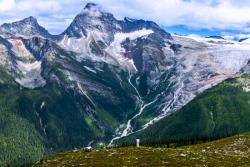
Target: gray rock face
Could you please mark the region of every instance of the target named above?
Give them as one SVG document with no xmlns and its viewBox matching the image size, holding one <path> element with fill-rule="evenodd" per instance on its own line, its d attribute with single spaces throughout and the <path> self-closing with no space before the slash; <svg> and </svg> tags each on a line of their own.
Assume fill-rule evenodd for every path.
<svg viewBox="0 0 250 167">
<path fill-rule="evenodd" d="M 51 41 L 50 40 L 37 37 L 32 37 L 34 38 L 24 39 L 23 38 L 23 42 L 25 46 L 33 55 L 36 60 L 41 60 L 44 56 L 50 52 L 53 52 L 53 49 L 57 47 L 56 44 Z"/>
<path fill-rule="evenodd" d="M 6 37 L 19 36 L 31 37 L 34 36 L 40 36 L 46 38 L 52 38 L 53 36 L 44 28 L 38 24 L 37 19 L 31 16 L 30 17 L 23 19 L 23 20 L 11 23 L 6 23 L 0 26 L 0 35 L 2 35 Z"/>
</svg>

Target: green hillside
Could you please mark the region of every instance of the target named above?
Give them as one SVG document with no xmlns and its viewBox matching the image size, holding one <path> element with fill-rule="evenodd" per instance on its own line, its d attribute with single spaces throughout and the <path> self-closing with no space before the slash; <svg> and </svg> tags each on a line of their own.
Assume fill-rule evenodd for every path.
<svg viewBox="0 0 250 167">
<path fill-rule="evenodd" d="M 54 152 L 76 148 L 80 148 L 86 145 L 91 141 L 108 141 L 115 128 L 126 115 L 135 112 L 128 107 L 122 110 L 123 105 L 134 107 L 133 101 L 125 91 L 120 89 L 113 93 L 123 95 L 115 100 L 127 101 L 127 103 L 113 105 L 111 99 L 103 100 L 107 97 L 97 96 L 94 94 L 88 95 L 99 105 L 92 106 L 90 101 L 83 96 L 80 96 L 77 91 L 67 86 L 67 81 L 64 75 L 54 68 L 57 64 L 47 68 L 46 73 L 57 74 L 57 79 L 61 81 L 60 83 L 53 80 L 48 77 L 46 86 L 41 88 L 33 89 L 28 89 L 20 87 L 7 73 L 5 69 L 0 66 L 0 128 L 0 166 L 12 166 L 35 162 L 45 156 Z M 105 77 L 112 77 L 111 72 L 109 76 L 102 75 L 102 84 L 108 84 L 110 87 L 120 85 L 113 81 L 112 85 L 104 81 Z M 93 76 L 79 67 L 78 72 L 89 78 Z M 97 79 L 95 80 L 92 78 L 92 83 L 99 82 Z M 93 112 L 91 108 L 93 107 Z"/>
<path fill-rule="evenodd" d="M 179 167 L 177 166 L 186 167 L 198 167 L 202 166 L 221 167 L 229 167 L 244 166 L 246 167 L 250 165 L 250 133 L 244 134 L 219 140 L 207 143 L 188 146 L 179 147 L 175 148 L 157 147 L 142 147 L 138 148 L 134 147 L 128 147 L 108 149 L 96 149 L 90 152 L 86 152 L 82 150 L 61 153 L 50 157 L 32 166 L 35 167 L 52 167 L 63 166 L 65 165 L 70 167 L 77 166 L 84 166 L 93 167 L 97 166 L 101 167 L 108 166 L 126 166 L 130 167 L 135 166 L 158 166 Z"/>
<path fill-rule="evenodd" d="M 132 141 L 138 138 L 144 141 L 159 141 L 173 139 L 189 138 L 202 137 L 214 137 L 225 136 L 242 133 L 250 130 L 250 92 L 247 91 L 248 87 L 250 87 L 250 76 L 246 74 L 240 77 L 229 79 L 218 85 L 206 91 L 200 95 L 190 102 L 185 106 L 176 112 L 166 117 L 148 128 L 147 129 L 127 137 L 120 140 L 119 143 Z"/>
</svg>

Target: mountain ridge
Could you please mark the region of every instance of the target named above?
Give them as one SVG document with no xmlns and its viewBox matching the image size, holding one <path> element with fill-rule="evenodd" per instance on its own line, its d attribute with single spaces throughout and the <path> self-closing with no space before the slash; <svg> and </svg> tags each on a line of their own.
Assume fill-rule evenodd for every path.
<svg viewBox="0 0 250 167">
<path fill-rule="evenodd" d="M 11 23 L 4 23 L 4 24 L 0 26 L 0 34 L 6 36 L 6 37 L 17 36 L 29 36 L 27 37 L 36 36 L 40 36 L 46 38 L 50 38 L 54 35 L 52 35 L 43 27 L 38 24 L 37 19 L 32 16 L 29 17 L 22 20 Z"/>
</svg>

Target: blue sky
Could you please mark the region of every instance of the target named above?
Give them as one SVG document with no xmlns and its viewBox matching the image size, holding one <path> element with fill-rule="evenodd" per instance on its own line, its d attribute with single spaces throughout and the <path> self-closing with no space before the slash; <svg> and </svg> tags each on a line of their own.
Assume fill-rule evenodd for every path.
<svg viewBox="0 0 250 167">
<path fill-rule="evenodd" d="M 199 34 L 201 36 L 219 35 L 221 35 L 221 31 L 219 30 L 214 29 L 198 28 L 193 28 L 183 25 L 176 25 L 174 26 L 170 26 L 164 27 L 165 30 L 171 33 L 186 35 L 193 34 Z"/>
<path fill-rule="evenodd" d="M 163 28 L 167 31 L 171 33 L 185 35 L 195 34 L 197 35 L 204 36 L 204 37 L 213 35 L 218 36 L 223 36 L 229 39 L 234 40 L 238 40 L 242 38 L 249 37 L 250 37 L 250 32 L 246 31 L 242 31 L 239 29 L 220 29 L 214 28 L 210 29 L 204 28 L 197 28 L 189 27 L 185 25 L 176 25 L 172 26 L 163 26 Z"/>
<path fill-rule="evenodd" d="M 152 20 L 156 22 L 167 30 L 173 33 L 188 34 L 199 34 L 204 36 L 211 35 L 228 35 L 241 34 L 242 36 L 245 34 L 250 34 L 250 0 L 153 0 L 93 0 L 87 1 L 89 0 L 0 0 L 0 23 L 16 21 L 32 15 L 38 19 L 39 23 L 49 30 L 50 32 L 55 34 L 63 31 L 70 23 L 76 14 L 80 12 L 87 2 L 92 2 L 100 4 L 105 11 L 108 11 L 114 14 L 116 18 L 121 19 L 126 16 L 139 19 Z"/>
</svg>

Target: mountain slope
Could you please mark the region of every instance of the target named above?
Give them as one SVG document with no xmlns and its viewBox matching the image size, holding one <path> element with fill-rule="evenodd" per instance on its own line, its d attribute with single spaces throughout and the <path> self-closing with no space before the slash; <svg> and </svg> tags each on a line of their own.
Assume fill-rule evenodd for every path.
<svg viewBox="0 0 250 167">
<path fill-rule="evenodd" d="M 242 166 L 250 166 L 249 153 L 250 147 L 249 143 L 250 139 L 250 134 L 248 133 L 236 136 L 215 141 L 207 143 L 181 147 L 173 148 L 167 148 L 163 146 L 155 148 L 153 147 L 139 147 L 141 148 L 130 147 L 107 149 L 97 149 L 90 152 L 86 152 L 82 150 L 77 150 L 70 152 L 61 153 L 56 155 L 51 156 L 33 165 L 35 167 L 49 167 L 60 166 L 67 163 L 67 166 L 171 166 L 169 167 L 184 166 L 190 167 L 197 166 L 229 167 Z"/>
<path fill-rule="evenodd" d="M 25 88 L 21 89 L 11 78 L 1 78 L 0 90 L 1 96 L 0 103 L 2 107 L 0 110 L 2 119 L 6 120 L 3 125 L 10 128 L 13 123 L 8 119 L 9 115 L 14 115 L 12 118 L 14 122 L 19 122 L 19 120 L 23 120 L 29 124 L 27 125 L 21 125 L 12 129 L 13 133 L 6 129 L 7 133 L 2 133 L 1 139 L 5 141 L 5 138 L 13 138 L 13 140 L 9 140 L 8 146 L 7 148 L 11 150 L 11 158 L 6 158 L 10 154 L 5 151 L 1 152 L 1 156 L 3 167 L 7 164 L 18 165 L 27 162 L 32 162 L 40 158 L 45 154 L 63 149 L 71 149 L 75 147 L 82 147 L 90 142 L 90 141 L 97 140 L 105 141 L 109 135 L 115 130 L 115 126 L 122 118 L 123 120 L 122 114 L 129 114 L 129 112 L 113 114 L 114 110 L 119 110 L 120 107 L 124 107 L 119 104 L 113 107 L 115 103 L 109 104 L 113 101 L 108 102 L 100 96 L 99 97 L 100 101 L 98 106 L 94 106 L 88 98 L 83 96 L 83 97 L 74 90 L 70 89 L 66 89 L 61 85 L 54 81 L 49 82 L 41 89 L 30 90 Z M 38 137 L 37 138 L 29 137 L 34 142 L 40 142 L 39 147 L 43 148 L 44 152 L 34 152 L 30 150 L 22 149 L 25 147 L 35 149 L 33 142 L 22 142 L 26 140 L 26 136 L 24 136 L 27 128 L 31 128 Z M 31 151 L 30 152 L 34 158 L 28 160 L 24 158 L 28 156 L 25 152 L 21 152 L 17 150 Z M 124 95 L 120 99 L 116 99 L 116 101 L 126 97 L 126 93 L 121 91 L 117 93 Z M 15 141 L 16 137 L 23 145 L 15 145 Z M 129 96 L 124 104 L 133 106 L 133 101 L 129 105 Z M 15 137 L 11 134 L 19 134 L 20 132 L 22 136 Z M 19 160 L 15 160 L 15 156 L 20 156 Z M 108 112 L 107 112 L 110 107 L 114 108 Z M 95 107 L 95 112 L 91 109 Z M 97 103 L 98 99 L 94 102 Z"/>
<path fill-rule="evenodd" d="M 134 139 L 139 138 L 145 141 L 158 141 L 170 139 L 177 139 L 186 138 L 216 136 L 224 136 L 241 133 L 250 130 L 250 121 L 249 102 L 250 98 L 249 89 L 250 78 L 248 74 L 246 74 L 239 77 L 229 79 L 218 85 L 206 91 L 197 97 L 178 111 L 170 115 L 158 122 L 144 130 L 121 140 L 121 142 L 125 141 L 136 140 Z"/>
<path fill-rule="evenodd" d="M 27 86 L 24 82 L 19 83 L 28 87 L 26 88 L 20 86 L 18 81 L 23 81 L 25 78 L 25 74 L 17 77 L 17 81 L 8 73 L 12 73 L 1 66 L 2 72 L 0 77 L 1 97 L 0 102 L 4 110 L 1 109 L 1 113 L 6 112 L 17 116 L 13 117 L 14 121 L 23 120 L 32 124 L 32 128 L 41 138 L 41 145 L 44 150 L 42 154 L 39 152 L 32 152 L 35 158 L 29 161 L 33 161 L 39 158 L 44 154 L 63 149 L 71 149 L 75 147 L 81 147 L 95 140 L 103 141 L 107 141 L 109 137 L 113 132 L 120 122 L 126 119 L 126 115 L 134 114 L 132 109 L 135 105 L 134 100 L 129 94 L 129 88 L 126 92 L 121 88 L 120 83 L 115 73 L 108 67 L 103 64 L 95 64 L 100 67 L 101 71 L 93 72 L 89 72 L 88 62 L 80 63 L 73 59 L 74 53 L 67 52 L 61 49 L 54 43 L 36 37 L 24 42 L 29 46 L 29 41 L 38 40 L 39 42 L 32 42 L 33 47 L 29 48 L 29 53 L 34 53 L 31 55 L 36 55 L 36 48 L 45 48 L 41 43 L 45 43 L 49 48 L 41 58 L 37 57 L 37 61 L 41 62 L 41 66 L 43 70 L 41 74 L 46 83 L 43 87 L 31 89 L 31 86 L 38 86 L 38 81 L 36 77 Z M 13 159 L 6 159 L 7 152 L 1 152 L 2 163 L 5 167 L 7 164 L 18 165 L 27 162 L 25 158 L 26 154 L 17 151 L 23 147 L 18 146 L 11 151 Z M 66 77 L 63 72 L 67 70 L 71 72 L 70 77 L 74 78 L 79 76 L 84 77 L 84 80 L 80 78 L 76 83 Z M 15 132 L 24 131 L 23 126 L 12 130 Z M 12 133 L 5 133 L 4 138 L 13 138 Z M 13 57 L 14 61 L 26 62 L 24 59 L 18 60 Z M 6 126 L 10 126 L 11 122 L 6 121 Z M 2 119 L 7 119 L 6 115 L 2 114 Z M 21 136 L 19 140 L 25 140 L 25 136 Z M 21 156 L 19 160 L 14 159 L 15 156 Z M 9 148 L 16 143 L 10 142 Z M 26 146 L 33 147 L 32 142 Z M 126 81 L 122 84 L 126 87 Z M 14 71 L 13 76 L 17 76 Z M 14 67 L 15 63 L 10 65 Z M 95 99 L 93 103 L 92 97 Z M 33 139 L 38 142 L 38 139 Z M 17 71 L 20 73 L 24 71 Z M 17 68 L 13 68 L 15 71 Z M 112 90 L 116 90 L 114 93 Z M 29 79 L 33 78 L 27 77 Z"/>
</svg>

